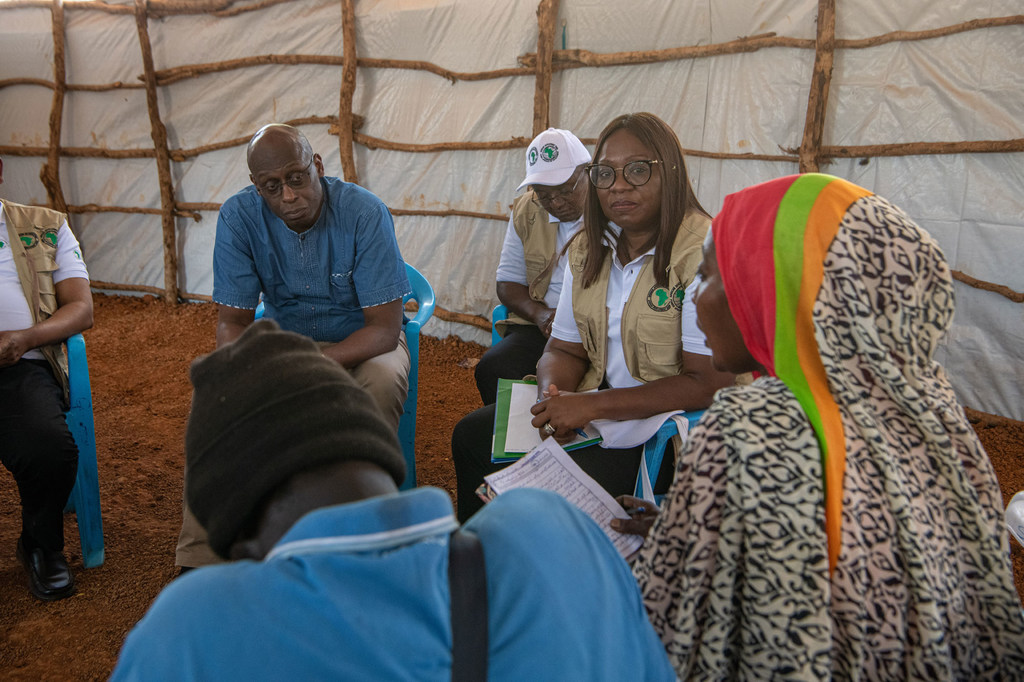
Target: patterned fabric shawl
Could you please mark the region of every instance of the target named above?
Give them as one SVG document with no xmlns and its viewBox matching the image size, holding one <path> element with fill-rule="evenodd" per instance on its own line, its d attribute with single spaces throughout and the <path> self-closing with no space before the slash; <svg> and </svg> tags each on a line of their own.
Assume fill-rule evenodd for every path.
<svg viewBox="0 0 1024 682">
<path fill-rule="evenodd" d="M 722 390 L 687 443 L 665 506 L 635 566 L 650 615 L 682 679 L 1024 679 L 1024 623 L 1010 568 L 1000 492 L 990 463 L 932 353 L 953 319 L 953 288 L 948 265 L 935 242 L 894 205 L 838 177 L 810 174 L 781 178 L 728 196 L 711 229 L 728 302 L 748 349 L 769 374 L 748 386 Z"/>
</svg>

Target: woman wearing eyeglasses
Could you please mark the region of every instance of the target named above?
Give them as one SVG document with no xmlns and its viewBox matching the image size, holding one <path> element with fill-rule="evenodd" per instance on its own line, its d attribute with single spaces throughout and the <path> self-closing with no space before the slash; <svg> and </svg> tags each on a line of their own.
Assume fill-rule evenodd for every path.
<svg viewBox="0 0 1024 682">
<path fill-rule="evenodd" d="M 716 390 L 734 382 L 734 375 L 714 370 L 693 310 L 691 285 L 701 258 L 701 246 L 711 221 L 692 192 L 679 143 L 673 131 L 654 114 L 640 113 L 618 117 L 605 128 L 598 141 L 593 163 L 587 169 L 590 186 L 584 213 L 584 228 L 570 244 L 564 279 L 551 334 L 537 368 L 538 397 L 532 425 L 563 443 L 573 439 L 576 430 L 596 419 L 626 420 L 648 417 L 671 410 L 695 410 L 708 407 Z M 492 470 L 486 441 L 481 444 L 484 419 L 474 420 L 474 413 L 459 423 L 453 435 L 453 456 L 458 479 L 460 517 L 465 518 L 480 505 L 472 493 L 484 474 Z M 596 445 L 568 453 L 613 496 L 633 492 L 642 446 L 621 451 Z M 655 493 L 666 490 L 671 480 L 672 458 L 667 457 L 655 485 Z"/>
</svg>

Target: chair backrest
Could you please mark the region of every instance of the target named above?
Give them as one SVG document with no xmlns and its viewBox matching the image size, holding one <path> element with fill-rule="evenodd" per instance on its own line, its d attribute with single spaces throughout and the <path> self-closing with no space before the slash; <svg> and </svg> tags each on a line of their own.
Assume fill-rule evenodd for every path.
<svg viewBox="0 0 1024 682">
<path fill-rule="evenodd" d="M 491 345 L 494 346 L 503 338 L 498 333 L 496 329 L 496 322 L 502 320 L 507 319 L 507 307 L 503 304 L 499 304 L 492 310 L 492 330 Z"/>
<path fill-rule="evenodd" d="M 91 389 L 84 337 L 79 332 L 66 340 L 69 375 L 69 409 L 66 415 L 66 421 L 78 448 L 78 466 L 75 485 L 68 499 L 65 511 L 75 511 L 78 525 L 84 566 L 89 569 L 103 564 L 105 556 L 102 519 L 99 494 L 97 459 Z"/>
<path fill-rule="evenodd" d="M 668 443 L 678 434 L 678 428 L 674 419 L 667 419 L 656 433 L 644 444 L 644 457 L 641 462 L 641 468 L 646 461 L 647 474 L 651 486 L 655 485 Z M 705 410 L 697 410 L 683 413 L 689 423 L 689 429 L 693 428 L 704 414 Z M 641 498 L 645 498 L 642 482 L 642 472 L 638 471 L 634 495 Z M 654 501 L 660 504 L 661 500 L 656 498 Z"/>
<path fill-rule="evenodd" d="M 415 439 L 418 385 L 419 335 L 422 326 L 431 318 L 436 304 L 434 291 L 424 276 L 415 268 L 407 262 L 406 271 L 413 292 L 403 297 L 403 304 L 413 299 L 419 307 L 411 319 L 406 313 L 405 333 L 410 357 L 410 366 L 407 397 L 403 406 L 403 414 L 400 420 L 398 434 L 399 440 L 407 466 L 406 478 L 401 487 L 406 490 L 416 486 Z"/>
</svg>

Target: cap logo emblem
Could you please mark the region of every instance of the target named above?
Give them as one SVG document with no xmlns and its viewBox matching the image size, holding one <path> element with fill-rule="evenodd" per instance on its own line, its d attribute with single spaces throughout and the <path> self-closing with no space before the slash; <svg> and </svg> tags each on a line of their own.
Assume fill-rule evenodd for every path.
<svg viewBox="0 0 1024 682">
<path fill-rule="evenodd" d="M 548 143 L 541 148 L 540 153 L 542 159 L 547 162 L 551 162 L 558 158 L 559 152 L 557 145 L 553 143 Z"/>
<path fill-rule="evenodd" d="M 531 167 L 536 164 L 538 160 L 538 152 L 536 147 L 531 147 L 528 152 L 528 162 Z"/>
</svg>

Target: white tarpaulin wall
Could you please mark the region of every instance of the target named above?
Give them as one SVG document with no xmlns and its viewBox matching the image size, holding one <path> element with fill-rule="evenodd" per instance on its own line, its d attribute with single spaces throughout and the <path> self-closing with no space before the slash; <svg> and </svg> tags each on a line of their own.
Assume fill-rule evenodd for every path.
<svg viewBox="0 0 1024 682">
<path fill-rule="evenodd" d="M 821 144 L 835 147 L 923 142 L 1010 141 L 1017 146 L 1003 153 L 910 154 L 838 159 L 820 169 L 849 179 L 895 201 L 938 239 L 954 269 L 988 282 L 1024 292 L 1021 243 L 1024 232 L 1024 26 L 1022 1 L 836 0 L 836 51 Z M 622 112 L 651 110 L 672 125 L 686 149 L 704 153 L 768 155 L 773 159 L 687 157 L 696 192 L 708 211 L 717 212 L 725 195 L 747 185 L 798 171 L 795 150 L 801 147 L 815 56 L 817 2 L 810 0 L 629 0 L 561 0 L 554 49 L 583 50 L 601 54 L 716 44 L 768 33 L 804 41 L 800 46 L 644 64 L 555 69 L 550 88 L 550 122 L 592 141 L 608 121 Z M 323 158 L 328 174 L 342 175 L 338 133 L 325 120 L 338 117 L 342 74 L 342 4 L 336 0 L 297 0 L 218 17 L 206 13 L 151 15 L 147 23 L 155 71 L 264 55 L 331 56 L 334 63 L 265 64 L 208 73 L 158 85 L 159 118 L 166 127 L 174 201 L 202 217 L 175 219 L 179 289 L 186 298 L 208 298 L 212 288 L 211 261 L 217 205 L 248 182 L 242 144 L 174 158 L 173 153 L 246 138 L 265 122 L 320 118 L 301 127 Z M 70 89 L 62 99 L 60 184 L 94 280 L 150 292 L 165 287 L 160 187 L 145 89 L 138 88 L 144 67 L 133 4 L 121 5 L 124 13 L 64 2 L 65 80 L 68 86 L 130 84 L 131 88 Z M 397 144 L 496 142 L 533 137 L 535 76 L 528 72 L 479 80 L 449 80 L 424 70 L 381 68 L 361 61 L 351 110 L 365 120 L 358 133 Z M 464 74 L 517 68 L 519 57 L 537 52 L 538 0 L 359 0 L 355 2 L 356 52 L 360 60 L 414 60 Z M 49 117 L 54 101 L 54 41 L 50 2 L 19 1 L 0 5 L 0 154 L 4 156 L 3 198 L 47 204 L 40 173 L 51 145 Z M 524 148 L 416 152 L 375 149 L 356 143 L 353 154 L 359 181 L 394 209 L 505 215 L 523 174 Z M 1024 420 L 1024 306 L 1005 296 L 958 283 L 956 323 L 940 354 L 964 403 L 981 410 Z M 495 302 L 493 279 L 505 225 L 500 218 L 406 214 L 397 211 L 396 226 L 404 257 L 431 280 L 444 311 L 486 317 Z M 843 48 L 842 40 L 868 39 L 895 31 L 923 31 L 1006 16 L 1005 23 L 921 40 L 884 42 L 876 46 Z M 425 333 L 487 342 L 484 330 L 435 317 Z M 113 160 L 68 152 L 82 149 L 148 151 Z M 144 215 L 94 207 L 150 208 Z"/>
</svg>

